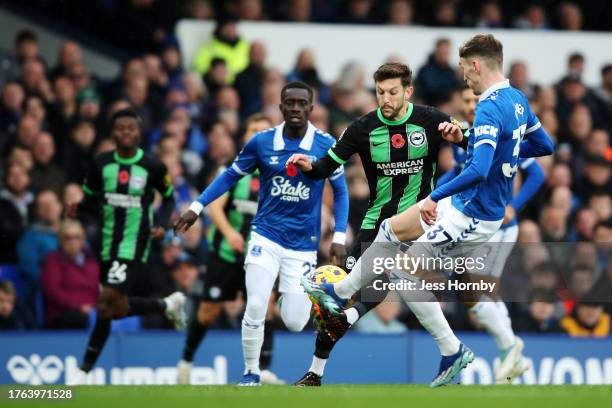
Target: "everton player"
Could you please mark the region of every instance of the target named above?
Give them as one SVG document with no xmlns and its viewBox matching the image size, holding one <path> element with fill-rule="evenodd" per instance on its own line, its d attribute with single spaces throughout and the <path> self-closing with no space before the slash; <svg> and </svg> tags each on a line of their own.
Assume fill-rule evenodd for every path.
<svg viewBox="0 0 612 408">
<path fill-rule="evenodd" d="M 317 129 L 307 120 L 313 108 L 311 87 L 299 82 L 290 82 L 282 89 L 280 109 L 285 121 L 277 127 L 258 133 L 247 143 L 230 168 L 214 180 L 211 184 L 175 223 L 175 231 L 186 231 L 195 221 L 204 208 L 234 186 L 240 178 L 259 170 L 260 178 L 259 207 L 252 223 L 251 235 L 245 259 L 245 276 L 247 296 L 247 303 L 242 325 L 242 341 L 245 364 L 245 371 L 239 385 L 248 386 L 260 385 L 260 373 L 259 362 L 264 333 L 264 321 L 268 302 L 275 280 L 279 276 L 280 307 L 282 320 L 290 331 L 301 331 L 309 319 L 311 303 L 300 284 L 300 278 L 315 268 L 317 251 L 320 239 L 321 209 L 324 180 L 312 180 L 300 174 L 294 166 L 286 167 L 285 163 L 292 154 L 299 153 L 307 155 L 315 160 L 325 155 L 335 141 L 332 136 Z M 344 245 L 348 214 L 348 193 L 341 166 L 329 177 L 334 193 L 335 232 L 331 250 L 332 257 L 344 258 L 346 252 Z"/>
</svg>

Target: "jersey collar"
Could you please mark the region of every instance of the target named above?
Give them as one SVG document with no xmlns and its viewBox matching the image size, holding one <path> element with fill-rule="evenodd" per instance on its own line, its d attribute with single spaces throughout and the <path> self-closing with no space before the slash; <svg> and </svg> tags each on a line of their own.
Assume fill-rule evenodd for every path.
<svg viewBox="0 0 612 408">
<path fill-rule="evenodd" d="M 400 125 L 406 122 L 410 117 L 412 113 L 413 109 L 413 104 L 409 103 L 407 107 L 407 111 L 405 115 L 401 118 L 397 120 L 393 121 L 388 119 L 384 117 L 380 108 L 379 107 L 376 111 L 377 115 L 380 121 L 387 125 Z"/>
<path fill-rule="evenodd" d="M 134 156 L 130 158 L 123 158 L 118 155 L 117 151 L 114 152 L 114 160 L 120 164 L 129 165 L 133 164 L 137 162 L 142 158 L 144 154 L 143 150 L 139 148 Z"/>
<path fill-rule="evenodd" d="M 506 79 L 502 81 L 497 83 L 496 83 L 491 86 L 481 94 L 479 98 L 479 102 L 485 99 L 489 96 L 494 92 L 500 89 L 510 87 L 509 79 Z"/>
<path fill-rule="evenodd" d="M 300 142 L 299 147 L 304 150 L 310 151 L 314 140 L 314 136 L 316 128 L 309 120 L 307 130 L 305 135 Z M 283 133 L 285 122 L 282 122 L 281 124 L 275 127 L 275 131 L 273 145 L 273 151 L 279 151 L 285 149 L 285 143 L 283 137 Z"/>
</svg>

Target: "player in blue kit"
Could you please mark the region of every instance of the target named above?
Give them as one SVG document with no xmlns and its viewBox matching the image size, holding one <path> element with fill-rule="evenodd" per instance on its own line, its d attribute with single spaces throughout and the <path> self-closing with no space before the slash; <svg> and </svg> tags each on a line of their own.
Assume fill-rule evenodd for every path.
<svg viewBox="0 0 612 408">
<path fill-rule="evenodd" d="M 486 268 L 482 271 L 474 271 L 475 275 L 488 277 L 488 281 L 499 283 L 505 263 L 517 240 L 518 234 L 518 225 L 517 212 L 533 197 L 544 182 L 545 178 L 541 167 L 534 158 L 525 159 L 519 158 L 519 167 L 522 171 L 523 178 L 520 190 L 506 206 L 505 215 L 500 229 L 484 244 L 483 253 L 486 253 Z M 515 336 L 505 303 L 496 296 L 491 295 L 466 304 L 484 329 L 492 335 L 498 347 L 500 355 L 500 364 L 496 367 L 495 382 L 503 384 L 519 376 L 530 367 L 522 354 L 524 345 L 523 340 Z M 475 110 L 478 98 L 467 85 L 461 92 L 462 105 L 461 112 L 465 122 L 466 128 L 470 128 L 474 120 Z M 454 168 L 450 170 L 438 179 L 437 185 L 440 186 L 450 181 L 459 174 L 464 167 L 467 160 L 467 152 L 459 146 L 452 145 L 455 164 Z"/>
<path fill-rule="evenodd" d="M 303 279 L 302 284 L 320 306 L 338 315 L 346 301 L 363 286 L 378 277 L 370 267 L 361 268 L 361 260 L 377 257 L 394 258 L 403 242 L 416 241 L 408 251 L 414 257 L 422 254 L 431 257 L 466 255 L 462 251 L 466 244 L 487 242 L 499 229 L 505 216 L 507 203 L 511 200 L 513 178 L 518 169 L 519 158 L 529 158 L 552 154 L 554 145 L 529 107 L 526 97 L 518 90 L 510 86 L 502 71 L 503 52 L 501 43 L 491 35 L 476 35 L 460 48 L 460 63 L 466 83 L 479 97 L 473 128 L 470 133 L 465 167 L 457 177 L 437 188 L 421 202 L 382 223 L 375 241 L 378 245 L 370 247 L 362 256 L 346 279 L 334 284 L 317 285 Z M 434 387 L 447 384 L 474 358 L 473 353 L 456 338 L 436 301 L 410 301 L 409 294 L 400 293 L 437 343 L 442 356 L 438 373 L 430 385 Z M 452 134 L 463 131 L 456 124 L 442 123 L 439 128 L 443 133 Z"/>
<path fill-rule="evenodd" d="M 239 385 L 250 386 L 260 385 L 259 359 L 264 333 L 264 321 L 270 295 L 277 276 L 279 277 L 280 309 L 282 320 L 290 331 L 301 331 L 309 320 L 311 303 L 300 284 L 300 278 L 316 267 L 320 236 L 322 196 L 325 180 L 311 180 L 299 173 L 295 167 L 285 167 L 286 160 L 294 153 L 306 154 L 316 160 L 324 156 L 336 141 L 332 136 L 314 127 L 307 119 L 313 107 L 312 102 L 313 93 L 310 87 L 300 82 L 292 82 L 283 87 L 280 108 L 285 121 L 281 125 L 256 134 L 244 147 L 230 167 L 215 179 L 179 218 L 174 225 L 175 231 L 184 232 L 193 224 L 204 208 L 235 185 L 241 177 L 252 173 L 258 169 L 260 173 L 259 207 L 251 225 L 251 235 L 245 259 L 245 279 L 247 294 L 247 303 L 242 325 L 242 341 L 245 364 L 245 372 Z M 329 178 L 334 194 L 335 231 L 331 251 L 332 259 L 341 262 L 346 253 L 345 242 L 348 214 L 348 193 L 342 165 Z"/>
</svg>

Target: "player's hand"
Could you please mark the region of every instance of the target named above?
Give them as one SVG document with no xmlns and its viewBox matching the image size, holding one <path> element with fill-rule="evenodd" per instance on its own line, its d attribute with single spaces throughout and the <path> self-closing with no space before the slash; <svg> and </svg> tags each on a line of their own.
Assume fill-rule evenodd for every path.
<svg viewBox="0 0 612 408">
<path fill-rule="evenodd" d="M 233 250 L 238 252 L 240 253 L 244 253 L 245 247 L 245 241 L 243 236 L 238 232 L 234 230 L 231 230 L 225 237 L 228 243 Z"/>
<path fill-rule="evenodd" d="M 447 141 L 453 143 L 460 143 L 463 139 L 463 131 L 458 125 L 448 122 L 443 122 L 439 124 L 438 129 L 441 133 L 443 138 Z"/>
<path fill-rule="evenodd" d="M 185 233 L 198 219 L 198 215 L 193 211 L 188 209 L 183 212 L 175 222 L 173 226 L 173 230 L 175 235 L 179 232 Z"/>
<path fill-rule="evenodd" d="M 507 224 L 514 219 L 516 215 L 516 211 L 514 207 L 512 205 L 508 204 L 505 209 L 505 215 L 502 223 L 503 225 Z"/>
<path fill-rule="evenodd" d="M 294 154 L 286 161 L 286 166 L 292 164 L 294 165 L 302 171 L 311 171 L 312 169 L 312 165 L 310 161 L 306 155 L 302 154 Z"/>
<path fill-rule="evenodd" d="M 151 230 L 151 231 L 150 235 L 153 240 L 160 240 L 164 238 L 165 233 L 165 229 L 162 227 L 158 227 L 153 227 Z"/>
<path fill-rule="evenodd" d="M 76 218 L 78 207 L 79 202 L 72 202 L 74 203 L 69 203 L 65 205 L 64 212 L 64 217 L 67 219 L 72 219 Z"/>
<path fill-rule="evenodd" d="M 331 246 L 330 253 L 331 259 L 331 263 L 342 268 L 344 268 L 347 253 L 345 245 L 337 243 L 332 243 Z"/>
<path fill-rule="evenodd" d="M 437 215 L 437 203 L 432 200 L 429 195 L 424 201 L 421 207 L 420 206 L 420 211 L 421 217 L 426 224 L 431 225 L 435 223 Z"/>
</svg>

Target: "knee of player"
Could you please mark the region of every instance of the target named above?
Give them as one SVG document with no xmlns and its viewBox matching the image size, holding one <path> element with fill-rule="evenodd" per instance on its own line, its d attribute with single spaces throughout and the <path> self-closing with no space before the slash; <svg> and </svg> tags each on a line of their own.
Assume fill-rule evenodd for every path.
<svg viewBox="0 0 612 408">
<path fill-rule="evenodd" d="M 96 311 L 99 317 L 105 319 L 111 319 L 113 318 L 114 310 L 112 303 L 106 299 L 100 298 L 96 306 Z"/>
<path fill-rule="evenodd" d="M 281 314 L 281 317 L 285 325 L 289 331 L 294 332 L 298 332 L 302 331 L 308 322 L 310 315 L 309 313 L 304 313 L 299 315 L 289 316 Z"/>
<path fill-rule="evenodd" d="M 264 320 L 265 318 L 268 306 L 266 302 L 260 300 L 255 298 L 247 300 L 245 311 L 245 315 L 249 315 L 253 318 L 259 320 L 259 319 Z"/>
</svg>

